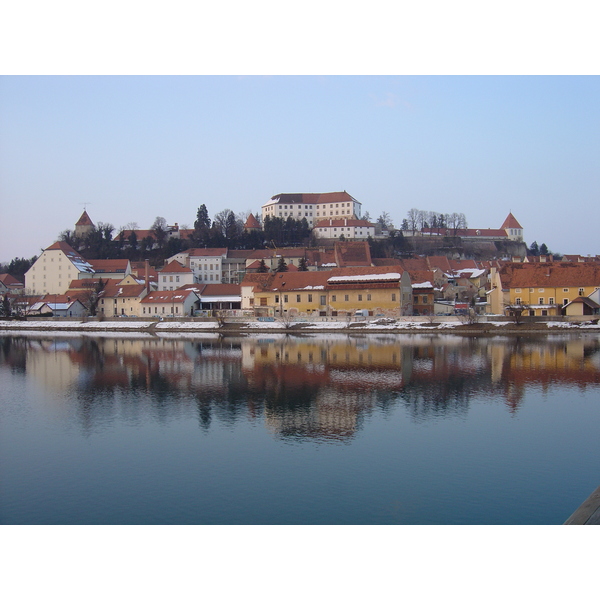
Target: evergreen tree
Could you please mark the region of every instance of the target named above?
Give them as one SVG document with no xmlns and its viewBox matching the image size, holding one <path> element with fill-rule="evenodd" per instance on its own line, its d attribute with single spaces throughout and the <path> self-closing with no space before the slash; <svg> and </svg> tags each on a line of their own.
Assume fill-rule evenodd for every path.
<svg viewBox="0 0 600 600">
<path fill-rule="evenodd" d="M 537 256 L 540 254 L 540 250 L 536 240 L 531 245 L 529 249 L 529 255 L 533 256 Z"/>
<path fill-rule="evenodd" d="M 550 252 L 546 244 L 544 243 L 542 243 L 539 249 L 539 254 L 545 256 L 550 254 Z"/>
<path fill-rule="evenodd" d="M 306 261 L 307 260 L 303 257 L 301 257 L 299 261 L 298 270 L 299 271 L 308 271 L 308 267 Z"/>
<path fill-rule="evenodd" d="M 261 259 L 259 266 L 257 270 L 258 273 L 267 273 L 268 271 L 268 269 L 264 260 L 265 259 Z"/>
<path fill-rule="evenodd" d="M 203 229 L 209 229 L 211 225 L 211 221 L 209 217 L 208 211 L 204 203 L 197 210 L 196 222 L 195 220 L 194 224 L 194 228 L 197 232 Z"/>
<path fill-rule="evenodd" d="M 11 306 L 8 294 L 4 294 L 2 301 L 0 305 L 0 314 L 3 316 L 7 317 L 11 316 Z"/>
<path fill-rule="evenodd" d="M 283 256 L 280 256 L 279 259 L 278 264 L 275 270 L 277 272 L 286 272 L 288 269 L 287 264 L 285 261 Z"/>
</svg>

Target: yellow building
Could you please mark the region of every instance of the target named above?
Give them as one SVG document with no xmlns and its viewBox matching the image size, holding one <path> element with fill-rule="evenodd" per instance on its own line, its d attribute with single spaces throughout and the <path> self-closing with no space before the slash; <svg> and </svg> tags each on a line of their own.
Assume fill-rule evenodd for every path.
<svg viewBox="0 0 600 600">
<path fill-rule="evenodd" d="M 589 263 L 561 263 L 509 263 L 498 269 L 492 269 L 491 278 L 492 289 L 488 294 L 488 312 L 492 314 L 505 314 L 511 307 L 520 306 L 524 307 L 524 316 L 545 316 L 562 315 L 564 306 L 579 297 L 587 297 L 600 288 L 600 265 Z"/>
<path fill-rule="evenodd" d="M 334 317 L 359 314 L 365 316 L 383 316 L 396 317 L 412 314 L 412 289 L 409 274 L 396 265 L 392 267 L 358 267 L 312 272 L 288 272 L 247 276 L 242 283 L 242 297 L 248 303 L 241 308 L 253 308 L 257 316 L 289 317 L 304 316 L 330 316 Z"/>
</svg>

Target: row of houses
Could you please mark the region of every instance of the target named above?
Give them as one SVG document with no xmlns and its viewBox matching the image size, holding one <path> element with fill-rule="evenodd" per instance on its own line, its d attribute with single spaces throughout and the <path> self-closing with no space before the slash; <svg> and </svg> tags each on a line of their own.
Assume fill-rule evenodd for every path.
<svg viewBox="0 0 600 600">
<path fill-rule="evenodd" d="M 459 300 L 441 297 L 445 287 L 455 290 L 469 282 L 477 292 L 473 299 L 480 298 L 479 291 L 484 289 L 486 312 L 490 314 L 511 314 L 517 310 L 527 316 L 598 315 L 600 311 L 600 263 L 509 263 L 491 266 L 489 271 L 457 264 L 454 273 L 462 275 L 438 288 L 434 282 L 442 271 L 432 263 L 444 263 L 442 256 L 406 260 L 404 265 L 335 268 L 319 271 L 295 271 L 246 274 L 241 284 L 219 284 L 187 283 L 173 290 L 156 290 L 156 284 L 141 282 L 130 274 L 121 280 L 94 278 L 73 280 L 65 294 L 55 294 L 29 300 L 28 314 L 52 313 L 56 316 L 80 317 L 88 313 L 92 294 L 97 294 L 96 310 L 98 314 L 110 317 L 175 317 L 213 314 L 217 311 L 239 311 L 248 316 L 282 318 L 359 316 L 370 317 L 398 317 L 417 314 L 432 315 Z M 422 260 L 427 263 L 431 270 L 419 270 Z M 451 280 L 447 272 L 444 277 Z"/>
<path fill-rule="evenodd" d="M 369 244 L 364 241 L 339 241 L 326 248 L 266 248 L 258 250 L 230 250 L 226 248 L 192 248 L 170 257 L 161 269 L 152 269 L 147 262 L 133 263 L 126 259 L 110 260 L 85 259 L 65 242 L 56 242 L 46 249 L 26 274 L 24 286 L 9 276 L 0 279 L 6 293 L 23 293 L 29 297 L 29 311 L 36 304 L 35 311 L 75 317 L 90 309 L 90 295 L 102 293 L 96 310 L 108 316 L 190 315 L 209 310 L 246 310 L 258 316 L 335 316 L 353 314 L 395 316 L 452 313 L 454 305 L 476 305 L 490 314 L 503 314 L 516 308 L 532 316 L 551 316 L 568 313 L 597 314 L 600 260 L 577 256 L 561 261 L 541 256 L 509 261 L 452 260 L 444 256 L 419 256 L 401 259 L 375 259 L 371 257 Z M 279 272 L 283 261 L 286 270 Z"/>
</svg>

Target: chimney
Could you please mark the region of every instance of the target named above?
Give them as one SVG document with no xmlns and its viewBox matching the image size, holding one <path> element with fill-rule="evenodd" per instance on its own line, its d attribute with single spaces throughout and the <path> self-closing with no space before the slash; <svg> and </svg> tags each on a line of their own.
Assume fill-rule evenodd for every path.
<svg viewBox="0 0 600 600">
<path fill-rule="evenodd" d="M 150 292 L 149 271 L 149 259 L 145 259 L 145 279 L 146 293 Z"/>
</svg>

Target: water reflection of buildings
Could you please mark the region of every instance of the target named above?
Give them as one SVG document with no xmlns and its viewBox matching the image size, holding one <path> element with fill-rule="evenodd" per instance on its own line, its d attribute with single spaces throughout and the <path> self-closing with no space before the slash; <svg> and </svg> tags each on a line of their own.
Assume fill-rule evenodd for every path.
<svg viewBox="0 0 600 600">
<path fill-rule="evenodd" d="M 345 440 L 354 435 L 370 412 L 402 404 L 415 420 L 465 413 L 473 400 L 490 402 L 502 399 L 511 411 L 517 411 L 529 386 L 576 385 L 600 384 L 600 342 L 596 336 L 582 337 L 559 336 L 544 338 L 464 338 L 456 336 L 354 336 L 334 335 L 319 337 L 197 337 L 163 338 L 156 336 L 86 337 L 29 336 L 0 336 L 0 356 L 2 363 L 26 370 L 47 389 L 57 391 L 75 389 L 85 427 L 94 427 L 94 420 L 127 405 L 127 414 L 139 414 L 150 406 L 163 419 L 195 416 L 205 428 L 215 419 L 231 423 L 240 418 L 264 419 L 266 427 L 275 434 L 295 439 Z"/>
</svg>

